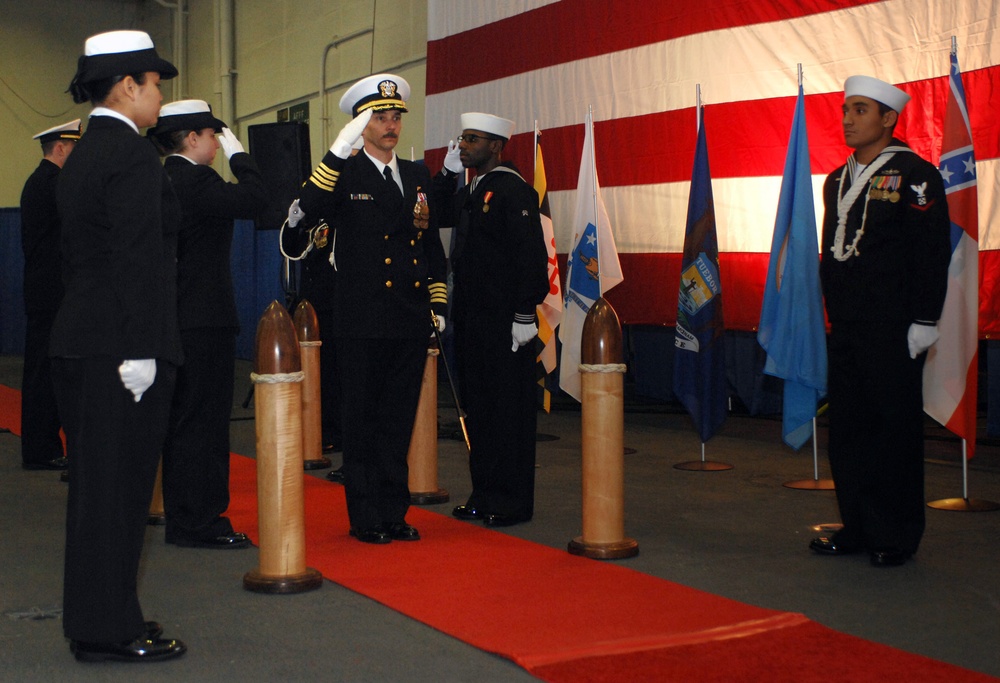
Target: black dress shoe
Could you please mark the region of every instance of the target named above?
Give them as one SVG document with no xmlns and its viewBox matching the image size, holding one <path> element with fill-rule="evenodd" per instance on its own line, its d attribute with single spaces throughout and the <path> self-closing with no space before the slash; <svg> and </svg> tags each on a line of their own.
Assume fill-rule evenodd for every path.
<svg viewBox="0 0 1000 683">
<path fill-rule="evenodd" d="M 343 465 L 339 468 L 329 471 L 326 476 L 327 480 L 337 483 L 343 484 L 344 478 Z"/>
<path fill-rule="evenodd" d="M 349 534 L 362 542 L 372 544 L 386 544 L 391 543 L 392 539 L 384 527 L 380 526 L 364 529 L 356 529 L 352 527 Z"/>
<path fill-rule="evenodd" d="M 830 537 L 818 537 L 811 540 L 809 544 L 809 549 L 819 554 L 837 556 L 854 554 L 860 551 L 860 549 L 852 546 L 838 543 Z"/>
<path fill-rule="evenodd" d="M 486 515 L 475 507 L 466 504 L 457 506 L 453 509 L 452 514 L 455 518 L 466 520 L 482 520 Z"/>
<path fill-rule="evenodd" d="M 420 540 L 420 535 L 417 529 L 405 523 L 394 523 L 387 527 L 388 534 L 391 539 L 401 541 L 416 541 Z"/>
<path fill-rule="evenodd" d="M 71 641 L 70 648 L 77 660 L 90 662 L 109 661 L 137 662 L 158 661 L 182 655 L 187 649 L 184 643 L 176 639 L 150 638 L 143 636 L 133 641 L 125 644 L 114 643 L 90 643 L 82 641 Z"/>
<path fill-rule="evenodd" d="M 870 561 L 873 566 L 882 567 L 899 566 L 904 564 L 913 554 L 893 548 L 874 550 L 870 554 Z"/>
<path fill-rule="evenodd" d="M 516 514 L 490 513 L 485 515 L 483 521 L 485 526 L 498 527 L 503 527 L 510 526 L 530 521 L 531 515 Z"/>
<path fill-rule="evenodd" d="M 68 466 L 68 459 L 64 456 L 60 456 L 47 461 L 39 462 L 26 462 L 22 464 L 22 468 L 26 470 L 67 470 Z"/>
<path fill-rule="evenodd" d="M 194 539 L 181 536 L 170 536 L 165 539 L 167 543 L 171 543 L 181 547 L 205 548 L 210 549 L 241 549 L 250 547 L 251 542 L 248 536 L 243 533 L 234 531 L 228 534 L 213 537 L 198 539 Z"/>
</svg>

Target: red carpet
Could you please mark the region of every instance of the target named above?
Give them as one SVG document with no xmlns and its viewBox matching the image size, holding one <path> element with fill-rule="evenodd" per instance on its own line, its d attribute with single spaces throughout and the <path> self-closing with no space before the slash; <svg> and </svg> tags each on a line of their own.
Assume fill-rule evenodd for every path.
<svg viewBox="0 0 1000 683">
<path fill-rule="evenodd" d="M 421 530 L 423 541 L 376 546 L 361 544 L 349 537 L 343 487 L 306 475 L 305 484 L 307 565 L 322 572 L 324 577 L 476 647 L 510 659 L 545 681 L 573 683 L 608 681 L 861 681 L 905 680 L 909 683 L 948 681 L 993 681 L 999 679 L 827 629 L 798 614 L 762 609 L 655 578 L 618 565 L 582 558 L 413 506 L 406 520 Z M 255 461 L 237 456 L 232 459 L 230 516 L 235 526 L 257 538 Z"/>
<path fill-rule="evenodd" d="M 324 577 L 476 647 L 509 658 L 539 678 L 556 683 L 594 683 L 607 681 L 848 682 L 998 682 L 996 678 L 834 631 L 799 615 L 755 607 L 658 579 L 615 564 L 586 559 L 419 508 L 412 508 L 406 520 L 421 530 L 424 541 L 371 547 L 349 538 L 343 487 L 305 475 L 307 565 L 322 572 Z M 232 459 L 230 519 L 257 541 L 256 470 L 254 460 L 235 455 Z M 19 433 L 20 393 L 0 385 L 0 426 Z"/>
</svg>

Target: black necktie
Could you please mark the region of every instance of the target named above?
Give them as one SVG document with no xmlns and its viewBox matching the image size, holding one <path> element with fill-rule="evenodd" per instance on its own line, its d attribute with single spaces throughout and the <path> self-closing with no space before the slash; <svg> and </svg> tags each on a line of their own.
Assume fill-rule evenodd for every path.
<svg viewBox="0 0 1000 683">
<path fill-rule="evenodd" d="M 392 184 L 398 191 L 398 187 L 395 182 L 392 171 L 391 167 L 385 165 L 383 172 L 385 178 L 387 182 Z"/>
</svg>

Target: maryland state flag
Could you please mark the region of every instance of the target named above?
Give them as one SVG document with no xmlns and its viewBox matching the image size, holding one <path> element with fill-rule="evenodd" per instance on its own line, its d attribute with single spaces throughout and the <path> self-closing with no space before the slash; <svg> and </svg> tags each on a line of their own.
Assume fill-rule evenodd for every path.
<svg viewBox="0 0 1000 683">
<path fill-rule="evenodd" d="M 724 329 L 714 202 L 709 168 L 705 128 L 700 105 L 698 111 L 699 126 L 690 192 L 681 270 L 675 343 L 673 391 L 688 411 L 703 443 L 708 441 L 726 419 L 728 397 L 723 339 Z"/>
<path fill-rule="evenodd" d="M 945 115 L 940 170 L 945 186 L 951 223 L 952 254 L 948 272 L 948 290 L 938 327 L 941 338 L 929 349 L 923 375 L 924 411 L 965 441 L 967 459 L 974 456 L 976 437 L 978 351 L 978 205 L 976 165 L 973 150 L 969 116 L 956 52 L 953 48 L 950 58 L 951 65 L 947 106 Z"/>
<path fill-rule="evenodd" d="M 538 383 L 543 387 L 543 406 L 547 413 L 551 409 L 551 394 L 546 384 L 547 379 L 555 369 L 557 364 L 556 343 L 556 330 L 562 318 L 562 296 L 559 270 L 554 232 L 547 194 L 547 183 L 540 139 L 541 133 L 536 130 L 535 155 L 535 165 L 533 185 L 539 197 L 540 218 L 548 254 L 548 268 L 549 290 L 543 302 L 537 306 L 537 312 L 539 332 L 538 337 L 542 345 L 538 358 Z"/>
</svg>

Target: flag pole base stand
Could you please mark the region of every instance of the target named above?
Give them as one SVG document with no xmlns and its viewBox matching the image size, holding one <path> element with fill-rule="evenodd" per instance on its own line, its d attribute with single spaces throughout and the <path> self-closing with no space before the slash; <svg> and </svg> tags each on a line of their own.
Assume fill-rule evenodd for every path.
<svg viewBox="0 0 1000 683">
<path fill-rule="evenodd" d="M 536 433 L 536 442 L 543 442 L 559 440 L 560 438 L 559 436 L 550 434 L 542 433 Z"/>
<path fill-rule="evenodd" d="M 804 479 L 789 481 L 782 484 L 785 487 L 798 490 L 835 490 L 835 486 L 832 479 Z"/>
<path fill-rule="evenodd" d="M 243 582 L 244 589 L 254 592 L 273 594 L 291 594 L 309 591 L 321 588 L 323 581 L 322 574 L 317 570 L 307 567 L 305 572 L 299 574 L 283 576 L 268 576 L 254 570 L 244 575 Z"/>
<path fill-rule="evenodd" d="M 593 559 L 622 559 L 634 557 L 639 554 L 638 542 L 628 537 L 620 541 L 609 543 L 592 543 L 584 541 L 582 537 L 577 537 L 568 544 L 568 553 Z"/>
<path fill-rule="evenodd" d="M 443 488 L 438 490 L 429 492 L 411 492 L 410 496 L 411 504 L 416 505 L 428 505 L 448 502 L 450 498 L 449 492 Z"/>
<path fill-rule="evenodd" d="M 820 523 L 822 524 L 817 524 L 810 527 L 812 531 L 819 533 L 824 533 L 829 534 L 834 533 L 842 529 L 843 525 L 840 523 Z"/>
<path fill-rule="evenodd" d="M 719 462 L 698 460 L 700 461 L 689 461 L 678 463 L 672 466 L 676 469 L 691 471 L 723 471 L 733 469 L 733 465 Z"/>
<path fill-rule="evenodd" d="M 322 455 L 321 457 L 312 459 L 304 460 L 303 465 L 305 471 L 330 468 L 332 464 L 330 459 Z"/>
<path fill-rule="evenodd" d="M 980 499 L 958 498 L 949 498 L 932 501 L 927 503 L 928 507 L 935 509 L 951 511 L 974 512 L 983 512 L 1000 510 L 1000 503 Z"/>
</svg>

